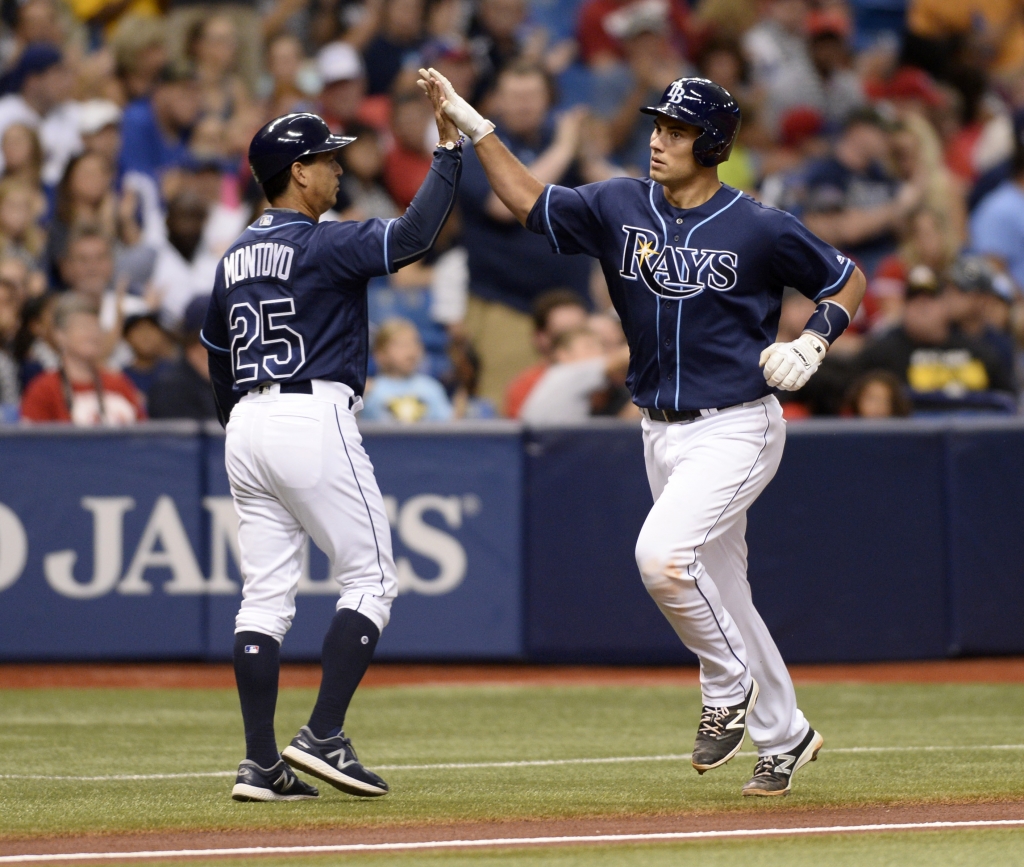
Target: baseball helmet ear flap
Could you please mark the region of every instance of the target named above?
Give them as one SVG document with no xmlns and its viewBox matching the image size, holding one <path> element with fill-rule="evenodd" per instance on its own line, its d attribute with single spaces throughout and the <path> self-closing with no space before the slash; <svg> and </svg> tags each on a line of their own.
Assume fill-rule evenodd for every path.
<svg viewBox="0 0 1024 867">
<path fill-rule="evenodd" d="M 693 147 L 694 158 L 701 166 L 712 167 L 726 161 L 731 153 L 741 122 L 741 112 L 739 106 L 728 91 L 708 79 L 696 78 L 680 78 L 670 84 L 657 105 L 644 107 L 639 110 L 645 114 L 666 116 L 701 128 L 703 132 L 695 141 Z"/>
</svg>

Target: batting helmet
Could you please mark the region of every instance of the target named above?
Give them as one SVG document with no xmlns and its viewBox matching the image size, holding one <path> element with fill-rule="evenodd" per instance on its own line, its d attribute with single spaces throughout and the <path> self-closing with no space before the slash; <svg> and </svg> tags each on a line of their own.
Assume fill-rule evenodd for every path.
<svg viewBox="0 0 1024 867">
<path fill-rule="evenodd" d="M 311 113 L 293 113 L 276 118 L 260 129 L 253 138 L 250 145 L 248 155 L 251 170 L 258 183 L 263 184 L 304 156 L 338 150 L 354 141 L 354 137 L 335 136 L 321 117 Z"/>
<path fill-rule="evenodd" d="M 658 105 L 643 107 L 639 111 L 652 115 L 662 115 L 701 128 L 704 132 L 694 141 L 693 152 L 695 160 L 704 167 L 713 167 L 728 159 L 740 126 L 741 118 L 740 108 L 729 92 L 719 85 L 707 79 L 699 78 L 681 78 L 672 82 L 665 91 Z"/>
</svg>

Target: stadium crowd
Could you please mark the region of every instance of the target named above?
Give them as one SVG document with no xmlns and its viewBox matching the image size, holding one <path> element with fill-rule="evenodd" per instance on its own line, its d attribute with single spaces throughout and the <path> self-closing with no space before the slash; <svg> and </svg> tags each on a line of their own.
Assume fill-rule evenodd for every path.
<svg viewBox="0 0 1024 867">
<path fill-rule="evenodd" d="M 647 170 L 650 119 L 640 113 L 676 76 L 701 74 L 727 87 L 744 111 L 738 142 L 719 177 L 770 205 L 788 210 L 858 263 L 870 280 L 864 307 L 806 388 L 784 396 L 787 415 L 906 416 L 916 412 L 1017 412 L 1024 333 L 1024 16 L 1023 0 L 394 0 L 23 0 L 0 6 L 0 401 L 4 421 L 123 424 L 146 418 L 214 418 L 204 349 L 198 337 L 219 256 L 267 204 L 246 165 L 247 144 L 260 125 L 284 112 L 314 111 L 357 141 L 339 154 L 345 173 L 333 219 L 391 218 L 403 212 L 427 172 L 437 135 L 429 103 L 415 85 L 417 67 L 436 66 L 492 120 L 514 153 L 544 182 L 576 185 Z M 460 201 L 429 258 L 370 285 L 373 360 L 364 419 L 406 421 L 502 417 L 569 423 L 597 415 L 637 417 L 624 384 L 629 357 L 599 269 L 587 258 L 555 256 L 544 239 L 523 229 L 490 190 L 468 145 Z M 780 320 L 780 341 L 797 337 L 814 304 L 787 290 Z"/>
</svg>

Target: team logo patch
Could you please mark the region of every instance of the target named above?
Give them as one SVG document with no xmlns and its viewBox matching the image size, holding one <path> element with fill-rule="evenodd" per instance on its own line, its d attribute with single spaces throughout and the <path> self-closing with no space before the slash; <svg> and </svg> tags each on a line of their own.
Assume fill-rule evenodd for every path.
<svg viewBox="0 0 1024 867">
<path fill-rule="evenodd" d="M 270 226 L 273 221 L 273 215 L 269 214 L 265 214 L 260 217 L 258 225 L 262 227 Z"/>
<path fill-rule="evenodd" d="M 258 654 L 260 649 L 258 645 L 246 645 L 243 651 L 247 654 Z"/>
<path fill-rule="evenodd" d="M 654 293 L 665 298 L 680 299 L 698 295 L 708 288 L 721 292 L 735 288 L 737 281 L 738 255 L 731 251 L 668 246 L 659 250 L 659 235 L 652 230 L 630 226 L 622 226 L 625 238 L 620 276 L 631 281 L 639 279 Z"/>
</svg>

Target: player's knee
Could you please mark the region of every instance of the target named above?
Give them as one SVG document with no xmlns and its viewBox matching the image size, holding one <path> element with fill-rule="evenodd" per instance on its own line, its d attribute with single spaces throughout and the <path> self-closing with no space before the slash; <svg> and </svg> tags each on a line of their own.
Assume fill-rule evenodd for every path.
<svg viewBox="0 0 1024 867">
<path fill-rule="evenodd" d="M 648 591 L 654 598 L 677 587 L 680 581 L 692 581 L 686 568 L 693 562 L 692 552 L 680 550 L 678 546 L 667 544 L 663 540 L 650 537 L 642 533 L 636 545 L 635 553 L 636 561 L 644 584 Z"/>
<path fill-rule="evenodd" d="M 377 597 L 357 592 L 350 592 L 342 595 L 337 606 L 338 610 L 346 607 L 357 611 L 365 616 L 375 624 L 381 633 L 390 620 L 391 597 Z"/>
</svg>

